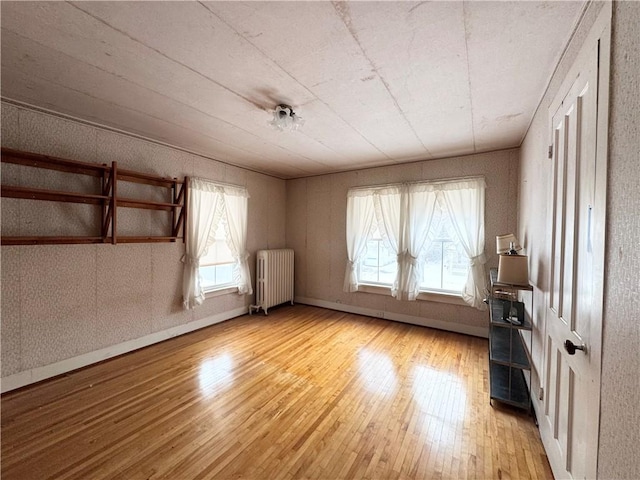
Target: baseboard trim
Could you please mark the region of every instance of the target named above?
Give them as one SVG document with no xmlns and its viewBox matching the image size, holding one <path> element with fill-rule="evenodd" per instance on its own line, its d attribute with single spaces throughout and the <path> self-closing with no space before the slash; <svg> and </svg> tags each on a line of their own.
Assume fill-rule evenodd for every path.
<svg viewBox="0 0 640 480">
<path fill-rule="evenodd" d="M 463 334 L 484 338 L 488 338 L 488 327 L 477 327 L 421 317 L 371 309 L 368 308 L 304 297 L 295 297 L 295 302 L 344 312 L 358 314 L 377 318 L 381 318 L 400 322 Z"/>
<path fill-rule="evenodd" d="M 174 327 L 138 338 L 57 362 L 52 364 L 23 371 L 1 379 L 0 391 L 3 393 L 47 379 L 117 356 L 178 336 L 228 320 L 248 313 L 248 307 L 242 307 L 229 311 L 207 317 L 203 319 Z"/>
</svg>

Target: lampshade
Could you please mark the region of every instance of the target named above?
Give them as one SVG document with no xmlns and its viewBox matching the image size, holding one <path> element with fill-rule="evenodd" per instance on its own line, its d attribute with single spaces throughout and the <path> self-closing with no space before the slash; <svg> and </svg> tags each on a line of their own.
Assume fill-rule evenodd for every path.
<svg viewBox="0 0 640 480">
<path fill-rule="evenodd" d="M 514 249 L 519 252 L 522 248 L 514 234 L 496 235 L 496 254 L 505 254 L 509 252 L 511 243 L 515 244 L 514 245 Z"/>
<path fill-rule="evenodd" d="M 500 255 L 498 269 L 497 282 L 507 284 L 524 286 L 529 284 L 528 275 L 528 257 L 524 255 Z"/>
</svg>

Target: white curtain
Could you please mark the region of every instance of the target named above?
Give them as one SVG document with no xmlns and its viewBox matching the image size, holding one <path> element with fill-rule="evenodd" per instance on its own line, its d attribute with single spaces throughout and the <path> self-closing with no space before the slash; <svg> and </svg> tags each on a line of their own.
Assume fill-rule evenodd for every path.
<svg viewBox="0 0 640 480">
<path fill-rule="evenodd" d="M 346 270 L 344 290 L 348 292 L 358 291 L 356 267 L 366 249 L 366 244 L 373 229 L 374 219 L 385 243 L 397 256 L 397 273 L 391 291 L 392 295 L 399 300 L 414 300 L 418 297 L 424 264 L 421 256 L 428 248 L 430 231 L 433 221 L 436 205 L 440 201 L 444 202 L 447 213 L 450 217 L 456 234 L 469 259 L 470 268 L 466 283 L 461 295 L 468 304 L 482 310 L 487 309 L 483 301 L 486 291 L 484 245 L 484 210 L 485 182 L 482 177 L 464 179 L 358 188 L 349 191 L 347 210 L 347 245 L 349 261 Z"/>
<path fill-rule="evenodd" d="M 376 189 L 373 194 L 375 210 L 378 227 L 384 242 L 397 256 L 399 265 L 400 253 L 405 250 L 404 241 L 404 236 L 402 232 L 406 217 L 406 208 L 402 208 L 406 205 L 406 197 L 403 186 L 392 186 Z M 392 296 L 397 297 L 399 285 L 399 266 L 391 290 Z"/>
<path fill-rule="evenodd" d="M 248 194 L 245 188 L 225 185 L 195 177 L 187 177 L 187 203 L 186 240 L 184 261 L 183 292 L 183 305 L 187 310 L 204 303 L 205 295 L 201 285 L 199 270 L 200 259 L 206 254 L 208 247 L 214 243 L 216 231 L 224 214 L 228 245 L 237 263 L 235 281 L 240 294 L 251 294 L 252 290 L 248 259 L 249 254 L 246 250 Z"/>
<path fill-rule="evenodd" d="M 432 223 L 437 197 L 432 186 L 424 184 L 408 185 L 406 192 L 406 208 L 405 225 L 403 231 L 403 247 L 398 255 L 398 270 L 396 291 L 391 294 L 399 300 L 415 300 L 419 293 L 419 289 L 423 271 L 423 262 L 419 261 L 420 254 L 428 247 L 427 243 L 428 235 Z"/>
<path fill-rule="evenodd" d="M 368 189 L 360 189 L 350 192 L 350 199 L 357 194 L 360 202 L 369 206 L 367 198 L 372 198 L 377 226 L 385 243 L 397 256 L 397 273 L 391 290 L 392 296 L 400 300 L 415 300 L 419 292 L 419 286 L 422 275 L 422 264 L 417 260 L 425 245 L 432 220 L 436 199 L 436 195 L 432 186 L 425 184 L 391 186 Z M 347 230 L 353 235 L 359 234 L 359 244 L 364 254 L 367 238 L 366 233 L 358 233 L 356 225 L 352 225 L 351 219 L 357 215 L 354 209 L 348 207 Z M 349 280 L 349 290 L 345 282 L 345 291 L 357 291 L 357 277 L 355 273 L 355 265 L 359 260 L 354 261 L 350 254 L 350 262 L 348 266 Z M 371 228 L 367 217 L 366 224 L 369 232 Z M 357 238 L 351 238 L 351 243 L 355 244 Z"/>
<path fill-rule="evenodd" d="M 229 187 L 225 187 L 224 201 L 226 218 L 226 231 L 227 243 L 233 255 L 236 262 L 236 267 L 234 270 L 234 282 L 237 286 L 239 294 L 253 294 L 249 265 L 248 261 L 249 253 L 246 249 L 247 237 L 247 222 L 248 196 L 246 189 L 234 189 Z"/>
<path fill-rule="evenodd" d="M 187 181 L 187 199 L 188 213 L 186 223 L 186 237 L 185 254 L 183 258 L 184 265 L 183 288 L 183 300 L 184 308 L 190 309 L 203 303 L 205 296 L 201 284 L 198 270 L 200 260 L 214 240 L 214 234 L 224 211 L 223 206 L 223 192 L 221 188 L 206 180 L 189 177 Z"/>
<path fill-rule="evenodd" d="M 366 244 L 373 224 L 374 214 L 374 208 L 372 196 L 363 191 L 349 191 L 347 202 L 347 209 L 346 232 L 348 262 L 346 267 L 344 284 L 343 288 L 345 292 L 354 292 L 358 290 L 358 281 L 356 273 L 356 266 L 361 259 L 362 255 L 366 252 Z"/>
<path fill-rule="evenodd" d="M 397 272 L 391 291 L 392 296 L 400 300 L 415 300 L 418 295 L 423 266 L 418 260 L 421 252 L 426 245 L 427 237 L 432 220 L 436 199 L 436 195 L 432 186 L 425 184 L 413 184 L 386 187 L 377 189 L 373 193 L 379 227 L 386 244 L 393 250 L 397 257 Z"/>
<path fill-rule="evenodd" d="M 465 302 L 478 309 L 483 310 L 487 308 L 483 301 L 486 295 L 486 282 L 484 265 L 486 261 L 484 253 L 485 242 L 484 223 L 485 193 L 485 181 L 481 178 L 449 182 L 440 186 L 454 229 L 469 259 L 470 268 L 466 284 L 462 292 L 462 297 Z"/>
</svg>

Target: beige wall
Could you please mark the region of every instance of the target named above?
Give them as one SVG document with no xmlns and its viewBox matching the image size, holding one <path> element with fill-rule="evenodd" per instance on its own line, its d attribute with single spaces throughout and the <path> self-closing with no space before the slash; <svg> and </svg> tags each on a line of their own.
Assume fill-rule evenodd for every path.
<svg viewBox="0 0 640 480">
<path fill-rule="evenodd" d="M 610 117 L 606 262 L 605 299 L 605 315 L 602 364 L 601 427 L 598 471 L 601 479 L 640 479 L 640 344 L 640 256 L 638 247 L 640 232 L 640 2 L 615 2 L 613 6 L 610 100 Z"/>
<path fill-rule="evenodd" d="M 605 277 L 605 309 L 603 323 L 600 432 L 598 460 L 598 476 L 605 479 L 640 479 L 640 458 L 637 453 L 640 442 L 640 323 L 637 318 L 640 311 L 640 259 L 636 242 L 640 235 L 640 159 L 639 103 L 640 53 L 638 44 L 640 2 L 613 2 L 608 179 L 607 234 Z M 519 192 L 519 233 L 530 257 L 530 278 L 535 287 L 536 323 L 538 327 L 534 333 L 534 374 L 532 391 L 535 396 L 539 388 L 537 370 L 542 362 L 542 333 L 544 329 L 544 294 L 548 288 L 549 258 L 547 234 L 551 164 L 546 155 L 549 143 L 548 108 L 602 6 L 597 3 L 591 5 L 555 73 L 521 148 Z"/>
<path fill-rule="evenodd" d="M 181 308 L 183 242 L 160 244 L 2 246 L 2 340 L 1 349 L 3 389 L 41 378 L 111 354 L 244 313 L 254 297 L 231 294 L 208 299 L 201 307 L 187 312 Z M 285 213 L 286 189 L 284 181 L 118 133 L 8 104 L 2 103 L 2 146 L 84 161 L 110 164 L 112 160 L 118 161 L 119 167 L 171 177 L 193 175 L 248 187 L 249 192 L 248 249 L 253 254 L 249 265 L 255 266 L 255 250 L 266 248 L 281 248 L 285 246 Z M 35 234 L 47 235 L 81 233 L 83 224 L 93 222 L 85 207 L 2 199 L 2 231 L 4 235 Z M 56 172 L 48 171 L 43 177 L 22 168 L 6 164 L 3 169 L 3 183 L 51 186 L 69 179 L 61 180 Z M 119 233 L 153 232 L 160 220 L 150 211 L 123 212 Z"/>
<path fill-rule="evenodd" d="M 287 245 L 296 251 L 296 296 L 299 301 L 350 311 L 365 313 L 384 318 L 440 327 L 480 335 L 487 334 L 488 314 L 466 306 L 426 301 L 399 301 L 389 296 L 361 292 L 347 293 L 342 291 L 347 258 L 345 236 L 347 190 L 351 187 L 427 179 L 439 179 L 483 174 L 487 181 L 485 230 L 486 236 L 485 250 L 488 260 L 487 266 L 498 266 L 495 251 L 495 235 L 515 231 L 516 215 L 518 149 L 489 153 L 349 172 L 287 181 Z"/>
<path fill-rule="evenodd" d="M 531 391 L 535 401 L 540 388 L 539 371 L 543 362 L 543 346 L 545 293 L 548 289 L 547 283 L 549 274 L 550 262 L 549 242 L 548 237 L 549 221 L 548 216 L 551 193 L 550 188 L 552 163 L 548 158 L 548 148 L 550 144 L 549 117 L 549 108 L 598 14 L 603 4 L 592 4 L 586 13 L 569 46 L 559 64 L 541 101 L 521 147 L 520 172 L 518 191 L 519 196 L 518 221 L 518 237 L 529 257 L 530 281 L 534 287 L 533 298 L 534 312 L 532 316 L 534 325 L 532 340 L 532 352 L 533 362 Z"/>
</svg>

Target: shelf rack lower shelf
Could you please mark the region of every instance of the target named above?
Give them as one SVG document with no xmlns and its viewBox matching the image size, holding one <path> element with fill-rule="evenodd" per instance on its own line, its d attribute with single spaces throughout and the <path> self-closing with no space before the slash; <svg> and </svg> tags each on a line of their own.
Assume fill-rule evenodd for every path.
<svg viewBox="0 0 640 480">
<path fill-rule="evenodd" d="M 500 328 L 494 328 L 490 340 L 490 361 L 496 363 L 501 363 L 507 365 L 511 365 L 517 368 L 526 369 L 530 368 L 529 360 L 519 333 L 516 329 Z"/>
<path fill-rule="evenodd" d="M 521 369 L 494 363 L 490 363 L 490 398 L 514 406 L 526 409 L 530 409 L 530 403 L 529 394 L 525 380 L 523 371 Z"/>
</svg>

